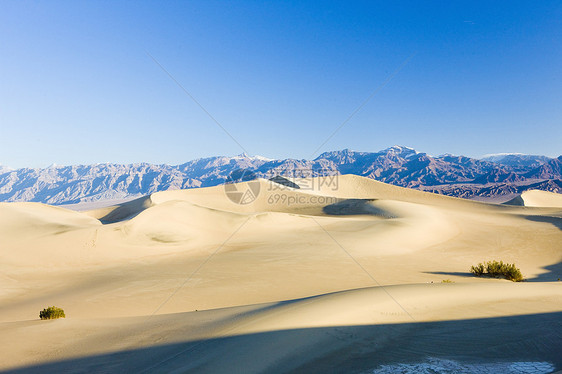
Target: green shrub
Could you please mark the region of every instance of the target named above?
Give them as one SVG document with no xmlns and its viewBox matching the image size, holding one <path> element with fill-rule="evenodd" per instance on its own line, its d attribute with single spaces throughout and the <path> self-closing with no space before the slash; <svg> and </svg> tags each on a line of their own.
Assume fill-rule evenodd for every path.
<svg viewBox="0 0 562 374">
<path fill-rule="evenodd" d="M 53 306 L 47 308 L 42 310 L 39 315 L 41 320 L 52 319 L 65 318 L 65 314 L 63 310 L 63 309 Z"/>
<path fill-rule="evenodd" d="M 445 279 L 441 281 L 443 282 L 441 283 L 454 283 L 454 281 L 452 281 L 449 279 Z"/>
<path fill-rule="evenodd" d="M 477 265 L 471 267 L 470 272 L 477 276 L 502 277 L 509 280 L 516 282 L 522 281 L 523 277 L 519 269 L 513 264 L 503 263 L 503 261 L 498 261 L 495 260 L 484 263 L 480 263 Z"/>
<path fill-rule="evenodd" d="M 481 263 L 476 266 L 472 266 L 470 272 L 476 275 L 477 276 L 481 276 L 484 274 L 485 270 L 484 264 Z"/>
</svg>

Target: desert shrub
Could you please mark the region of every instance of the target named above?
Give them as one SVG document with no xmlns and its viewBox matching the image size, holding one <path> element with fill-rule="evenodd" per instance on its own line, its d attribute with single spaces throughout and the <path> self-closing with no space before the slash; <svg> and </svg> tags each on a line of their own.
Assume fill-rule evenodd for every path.
<svg viewBox="0 0 562 374">
<path fill-rule="evenodd" d="M 502 277 L 509 280 L 516 282 L 522 281 L 523 277 L 519 269 L 514 265 L 516 264 L 503 263 L 503 261 L 498 261 L 494 260 L 484 263 L 480 263 L 477 265 L 471 267 L 470 272 L 477 276 Z"/>
<path fill-rule="evenodd" d="M 484 264 L 481 263 L 475 266 L 472 266 L 470 272 L 477 276 L 481 276 L 484 274 L 485 270 Z"/>
<path fill-rule="evenodd" d="M 441 281 L 443 282 L 441 283 L 454 283 L 454 281 L 452 281 L 449 279 L 445 279 Z"/>
<path fill-rule="evenodd" d="M 65 314 L 63 310 L 63 309 L 53 306 L 41 310 L 39 315 L 42 320 L 48 319 L 52 319 L 65 318 Z"/>
</svg>

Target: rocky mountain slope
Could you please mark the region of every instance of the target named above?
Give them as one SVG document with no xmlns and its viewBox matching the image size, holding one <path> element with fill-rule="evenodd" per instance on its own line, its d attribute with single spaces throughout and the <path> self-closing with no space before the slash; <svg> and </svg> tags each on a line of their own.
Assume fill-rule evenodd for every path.
<svg viewBox="0 0 562 374">
<path fill-rule="evenodd" d="M 251 157 L 244 154 L 232 157 L 214 157 L 198 159 L 174 166 L 142 163 L 129 165 L 105 164 L 70 166 L 53 166 L 42 169 L 25 168 L 16 170 L 0 167 L 0 202 L 31 201 L 53 204 L 65 204 L 112 199 L 122 199 L 140 196 L 164 190 L 192 188 L 217 185 L 228 181 L 232 172 L 241 169 L 251 170 L 256 177 L 270 178 L 280 175 L 292 178 L 342 174 L 360 175 L 395 185 L 466 198 L 491 197 L 507 197 L 531 189 L 537 189 L 562 193 L 562 156 L 555 158 L 516 154 L 488 156 L 480 160 L 463 156 L 445 155 L 434 157 L 404 146 L 394 146 L 378 152 L 358 152 L 347 150 L 327 152 L 312 160 L 273 160 L 258 156 Z"/>
</svg>

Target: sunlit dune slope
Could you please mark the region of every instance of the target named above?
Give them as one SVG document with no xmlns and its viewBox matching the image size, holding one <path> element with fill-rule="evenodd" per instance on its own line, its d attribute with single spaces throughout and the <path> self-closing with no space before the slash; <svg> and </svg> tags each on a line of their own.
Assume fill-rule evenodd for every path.
<svg viewBox="0 0 562 374">
<path fill-rule="evenodd" d="M 507 205 L 511 205 L 533 207 L 551 207 L 562 208 L 562 195 L 546 191 L 534 190 L 524 191 L 521 195 L 505 203 Z"/>
</svg>

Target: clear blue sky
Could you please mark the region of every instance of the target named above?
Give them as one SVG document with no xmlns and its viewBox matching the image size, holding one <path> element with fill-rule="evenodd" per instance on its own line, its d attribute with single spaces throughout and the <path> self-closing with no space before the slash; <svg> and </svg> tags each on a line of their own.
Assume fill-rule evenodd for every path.
<svg viewBox="0 0 562 374">
<path fill-rule="evenodd" d="M 244 151 L 217 126 L 146 53 L 151 55 L 250 153 L 275 158 L 306 158 L 414 53 L 414 57 L 318 152 L 347 148 L 364 151 L 375 151 L 398 143 L 435 155 L 447 152 L 475 156 L 498 152 L 518 152 L 556 156 L 562 153 L 562 3 L 558 1 L 337 1 L 311 2 L 219 1 L 145 2 L 132 1 L 40 1 L 0 1 L 0 164 L 17 167 L 115 162 L 119 163 L 146 162 L 177 164 L 197 157 L 238 154 Z"/>
</svg>

